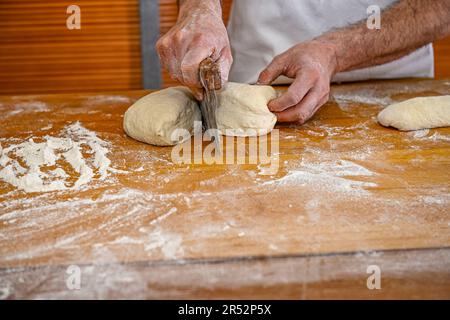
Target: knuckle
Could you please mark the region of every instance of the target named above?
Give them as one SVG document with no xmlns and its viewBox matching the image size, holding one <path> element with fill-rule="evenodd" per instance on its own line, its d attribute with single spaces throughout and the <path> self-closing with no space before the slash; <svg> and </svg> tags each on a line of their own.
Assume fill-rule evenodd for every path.
<svg viewBox="0 0 450 320">
<path fill-rule="evenodd" d="M 164 38 L 160 38 L 156 43 L 155 48 L 156 46 L 156 50 L 160 53 L 164 50 L 165 47 L 164 42 Z"/>
<path fill-rule="evenodd" d="M 318 86 L 318 97 L 321 99 L 328 101 L 330 94 L 330 89 L 329 85 Z"/>
<path fill-rule="evenodd" d="M 309 72 L 310 77 L 315 80 L 316 80 L 320 78 L 320 74 L 319 70 L 315 69 L 317 68 L 312 68 Z"/>
<path fill-rule="evenodd" d="M 156 51 L 160 51 L 162 47 L 162 38 L 159 38 L 156 43 L 155 46 L 155 48 L 158 50 Z"/>
<path fill-rule="evenodd" d="M 173 33 L 172 37 L 175 42 L 178 43 L 182 43 L 185 38 L 185 35 L 183 31 L 181 30 L 177 30 L 177 31 Z"/>
<path fill-rule="evenodd" d="M 198 33 L 196 34 L 195 34 L 193 38 L 194 42 L 201 43 L 203 43 L 207 41 L 208 37 L 209 36 L 207 36 L 203 33 Z"/>
<path fill-rule="evenodd" d="M 167 37 L 167 35 L 160 37 L 157 43 L 155 44 L 161 48 L 165 48 L 169 46 L 170 42 L 169 37 Z"/>
<path fill-rule="evenodd" d="M 170 44 L 170 39 L 167 38 L 167 37 L 163 37 L 159 39 L 156 44 L 156 48 L 159 54 L 161 54 L 168 50 L 169 49 L 171 45 Z"/>
<path fill-rule="evenodd" d="M 300 112 L 298 112 L 296 116 L 296 122 L 301 125 L 305 123 L 308 119 L 308 118 L 304 113 Z"/>
</svg>

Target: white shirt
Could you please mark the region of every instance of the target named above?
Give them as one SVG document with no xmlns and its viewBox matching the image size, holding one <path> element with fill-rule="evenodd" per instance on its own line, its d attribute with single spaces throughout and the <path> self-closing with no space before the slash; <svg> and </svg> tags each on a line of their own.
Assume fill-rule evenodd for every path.
<svg viewBox="0 0 450 320">
<path fill-rule="evenodd" d="M 234 59 L 229 78 L 230 81 L 246 83 L 255 83 L 261 71 L 265 69 L 275 56 L 285 51 L 298 43 L 310 40 L 334 28 L 344 27 L 368 18 L 367 9 L 370 5 L 378 5 L 382 9 L 396 2 L 395 0 L 234 0 L 228 27 L 228 31 Z M 434 71 L 433 46 L 429 44 L 402 58 L 382 65 L 337 74 L 332 81 L 354 81 L 372 79 L 402 78 L 407 77 L 434 77 Z M 288 83 L 293 81 L 281 76 L 275 83 Z M 381 12 L 381 29 L 383 26 L 383 16 Z"/>
</svg>

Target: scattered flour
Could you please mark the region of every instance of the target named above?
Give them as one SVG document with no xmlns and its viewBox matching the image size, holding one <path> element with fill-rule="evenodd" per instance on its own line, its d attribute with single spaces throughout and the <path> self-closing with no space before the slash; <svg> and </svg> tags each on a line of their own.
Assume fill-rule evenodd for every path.
<svg viewBox="0 0 450 320">
<path fill-rule="evenodd" d="M 309 218 L 311 222 L 316 223 L 320 221 L 320 210 L 318 210 L 321 204 L 321 202 L 317 199 L 311 199 L 306 203 L 305 207 L 308 217 Z"/>
<path fill-rule="evenodd" d="M 52 124 L 48 124 L 48 125 L 40 129 L 41 131 L 45 131 L 49 130 L 53 128 L 53 125 Z"/>
<path fill-rule="evenodd" d="M 8 298 L 10 294 L 10 288 L 8 287 L 4 287 L 0 288 L 0 300 L 4 300 Z"/>
<path fill-rule="evenodd" d="M 440 133 L 436 132 L 434 134 L 427 138 L 430 140 L 433 141 L 450 141 L 450 135 L 444 135 Z"/>
<path fill-rule="evenodd" d="M 364 182 L 346 179 L 335 176 L 329 173 L 313 173 L 305 171 L 292 171 L 284 177 L 280 179 L 273 181 L 268 182 L 265 184 L 290 185 L 305 186 L 309 185 L 323 187 L 323 188 L 333 190 L 337 192 L 344 193 L 366 193 L 368 192 L 362 188 L 365 187 L 374 187 L 377 185 L 374 183 Z"/>
<path fill-rule="evenodd" d="M 181 235 L 174 233 L 167 232 L 161 229 L 162 228 L 158 228 L 149 234 L 148 240 L 145 246 L 145 251 L 150 251 L 160 249 L 166 259 L 175 259 L 179 258 L 183 256 L 184 252 L 182 244 L 182 239 Z"/>
<path fill-rule="evenodd" d="M 5 148 L 0 147 L 0 179 L 26 192 L 44 192 L 60 190 L 77 189 L 89 183 L 97 176 L 101 180 L 105 179 L 109 172 L 120 172 L 111 167 L 111 162 L 108 158 L 108 143 L 97 137 L 95 133 L 86 129 L 77 122 L 66 127 L 61 137 L 45 136 L 42 142 L 35 142 L 32 137 L 27 141 L 17 144 L 13 144 Z M 67 182 L 70 175 L 61 164 L 69 165 L 78 175 L 76 182 L 72 183 Z M 83 152 L 87 147 L 88 151 Z"/>
<path fill-rule="evenodd" d="M 308 169 L 312 172 L 317 173 L 325 173 L 323 172 L 331 173 L 335 176 L 339 177 L 346 176 L 371 176 L 375 174 L 366 168 L 350 161 L 344 160 L 338 160 L 331 162 L 323 162 L 315 164 L 302 162 L 302 168 Z"/>
<path fill-rule="evenodd" d="M 121 245 L 128 244 L 142 244 L 142 240 L 132 238 L 125 236 L 121 236 L 123 237 L 116 238 L 113 242 L 112 240 L 111 244 L 117 244 Z"/>
<path fill-rule="evenodd" d="M 151 225 L 156 224 L 165 219 L 171 215 L 177 212 L 177 208 L 175 207 L 174 207 L 169 210 L 169 211 L 155 219 L 150 223 Z"/>
<path fill-rule="evenodd" d="M 423 129 L 421 130 L 414 131 L 406 133 L 408 136 L 415 139 L 420 139 L 432 141 L 436 142 L 441 141 L 450 141 L 450 135 L 447 135 L 436 132 L 431 135 L 429 135 L 431 130 L 429 129 Z"/>
<path fill-rule="evenodd" d="M 375 183 L 352 180 L 343 178 L 345 176 L 372 176 L 374 173 L 363 167 L 350 161 L 342 160 L 337 161 L 314 163 L 307 163 L 302 160 L 300 168 L 289 171 L 287 175 L 279 179 L 265 182 L 266 185 L 273 184 L 280 186 L 283 185 L 308 186 L 315 189 L 320 188 L 339 193 L 364 194 L 369 192 L 363 188 L 368 187 L 377 187 Z"/>
<path fill-rule="evenodd" d="M 419 130 L 406 133 L 411 137 L 414 138 L 423 138 L 427 136 L 429 134 L 430 130 L 428 129 L 423 129 Z"/>
<path fill-rule="evenodd" d="M 108 103 L 129 103 L 133 101 L 129 97 L 116 95 L 98 95 L 90 97 L 86 100 L 86 104 L 91 105 L 101 104 Z"/>
<path fill-rule="evenodd" d="M 345 104 L 349 102 L 353 102 L 358 103 L 373 105 L 387 106 L 393 103 L 392 99 L 389 96 L 385 97 L 381 97 L 374 95 L 374 93 L 369 90 L 364 90 L 364 91 L 353 93 L 333 93 L 333 97 L 336 102 Z"/>
<path fill-rule="evenodd" d="M 14 104 L 12 110 L 8 112 L 5 113 L 6 116 L 13 116 L 17 114 L 23 113 L 36 112 L 46 112 L 50 111 L 49 107 L 46 103 L 38 101 L 30 101 L 26 102 L 22 102 Z"/>
<path fill-rule="evenodd" d="M 440 195 L 442 196 L 426 196 L 422 197 L 423 202 L 426 204 L 449 204 L 450 202 L 450 195 L 444 196 Z"/>
</svg>

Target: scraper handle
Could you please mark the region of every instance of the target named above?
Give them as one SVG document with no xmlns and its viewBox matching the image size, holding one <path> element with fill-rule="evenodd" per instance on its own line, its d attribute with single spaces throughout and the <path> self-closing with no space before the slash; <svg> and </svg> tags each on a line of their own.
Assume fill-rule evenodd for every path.
<svg viewBox="0 0 450 320">
<path fill-rule="evenodd" d="M 220 68 L 218 64 L 211 59 L 213 58 L 208 57 L 201 62 L 199 68 L 200 75 L 200 79 L 202 86 L 205 90 L 219 90 L 222 88 Z"/>
</svg>

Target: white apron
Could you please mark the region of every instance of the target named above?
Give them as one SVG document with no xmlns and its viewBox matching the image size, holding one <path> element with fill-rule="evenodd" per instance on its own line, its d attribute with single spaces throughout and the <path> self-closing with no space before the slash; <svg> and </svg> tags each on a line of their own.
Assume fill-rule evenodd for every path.
<svg viewBox="0 0 450 320">
<path fill-rule="evenodd" d="M 230 73 L 229 80 L 244 83 L 255 83 L 261 71 L 272 61 L 273 57 L 285 51 L 296 44 L 310 40 L 334 28 L 344 27 L 357 22 L 368 17 L 366 10 L 370 5 L 377 4 L 382 9 L 397 1 L 394 0 L 234 0 L 228 27 L 229 34 L 234 60 Z M 431 43 L 398 60 L 382 65 L 337 74 L 333 79 L 334 82 L 413 77 L 434 77 L 434 69 L 433 48 Z M 285 77 L 279 77 L 275 83 L 288 83 L 293 81 Z M 381 29 L 383 26 L 383 18 L 381 14 Z"/>
</svg>

